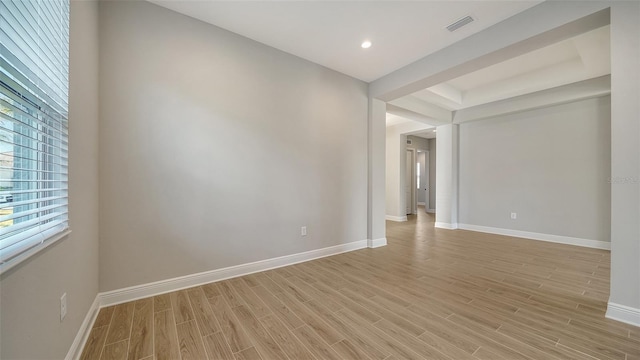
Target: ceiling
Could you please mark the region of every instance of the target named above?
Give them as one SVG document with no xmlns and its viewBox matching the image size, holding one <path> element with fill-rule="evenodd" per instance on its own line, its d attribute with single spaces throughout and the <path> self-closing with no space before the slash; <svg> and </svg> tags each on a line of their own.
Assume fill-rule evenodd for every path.
<svg viewBox="0 0 640 360">
<path fill-rule="evenodd" d="M 411 134 L 414 136 L 423 138 L 428 139 L 435 139 L 437 134 L 435 130 L 432 129 L 421 132 Z"/>
<path fill-rule="evenodd" d="M 610 74 L 610 26 L 605 26 L 485 68 L 417 92 L 408 96 L 413 100 L 417 99 L 450 110 L 458 110 L 548 89 Z"/>
<path fill-rule="evenodd" d="M 438 118 L 434 115 L 440 114 L 446 118 L 461 111 L 487 104 L 497 104 L 502 100 L 509 99 L 528 94 L 539 94 L 545 90 L 558 89 L 564 85 L 584 83 L 586 80 L 599 78 L 610 74 L 610 25 L 599 28 L 542 48 L 439 84 L 392 101 L 387 106 L 387 127 L 413 121 L 431 124 Z M 577 95 L 581 88 L 577 86 L 570 96 Z M 551 101 L 563 101 L 562 97 Z M 427 136 L 435 135 L 427 132 Z"/>
<path fill-rule="evenodd" d="M 364 81 L 370 82 L 542 2 L 538 1 L 399 1 L 395 0 L 381 1 L 248 1 L 182 0 L 148 0 L 156 4 L 217 26 Z M 454 32 L 449 32 L 445 27 L 468 14 L 476 20 Z M 360 44 L 365 40 L 370 40 L 373 45 L 368 49 L 361 49 Z"/>
<path fill-rule="evenodd" d="M 386 127 L 393 126 L 412 121 L 403 117 L 388 113 L 386 115 Z"/>
</svg>

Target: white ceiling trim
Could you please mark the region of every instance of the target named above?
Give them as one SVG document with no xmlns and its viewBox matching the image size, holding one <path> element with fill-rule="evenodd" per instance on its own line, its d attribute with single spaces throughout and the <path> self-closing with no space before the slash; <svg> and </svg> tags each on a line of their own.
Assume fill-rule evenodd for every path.
<svg viewBox="0 0 640 360">
<path fill-rule="evenodd" d="M 449 83 L 442 83 L 433 86 L 427 89 L 425 89 L 443 98 L 456 104 L 463 105 L 463 94 L 461 90 L 453 85 Z"/>
<path fill-rule="evenodd" d="M 596 78 L 582 81 L 558 87 L 511 98 L 460 110 L 453 112 L 453 123 L 457 124 L 472 121 L 524 111 L 572 102 L 585 99 L 609 95 L 611 92 L 611 79 L 610 74 Z"/>
<path fill-rule="evenodd" d="M 431 120 L 431 123 L 442 124 L 450 123 L 452 120 L 452 112 L 439 106 L 427 102 L 412 96 L 406 96 L 389 102 L 387 106 L 391 105 L 408 110 L 421 115 Z"/>
<path fill-rule="evenodd" d="M 546 1 L 541 4 L 505 20 L 479 33 L 474 34 L 439 51 L 372 82 L 369 86 L 369 92 L 372 97 L 384 101 L 390 101 L 486 67 L 603 26 L 610 24 L 610 14 L 607 6 L 600 2 L 582 2 L 579 8 L 571 1 Z M 542 17 L 546 21 L 538 21 Z"/>
<path fill-rule="evenodd" d="M 395 106 L 391 104 L 386 104 L 386 110 L 387 114 L 392 114 L 405 119 L 409 120 L 413 122 L 417 122 L 428 125 L 432 126 L 436 126 L 444 124 L 444 122 L 438 121 L 421 114 L 411 111 L 401 107 Z"/>
</svg>

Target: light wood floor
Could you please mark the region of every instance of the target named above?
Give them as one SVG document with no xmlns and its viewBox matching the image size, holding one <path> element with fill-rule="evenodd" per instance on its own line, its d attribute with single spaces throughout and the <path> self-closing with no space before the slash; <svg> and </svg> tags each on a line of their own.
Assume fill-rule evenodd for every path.
<svg viewBox="0 0 640 360">
<path fill-rule="evenodd" d="M 83 359 L 317 359 L 594 359 L 640 359 L 640 329 L 604 318 L 609 288 L 610 252 L 465 231 L 434 229 L 432 216 L 423 212 L 404 223 L 387 223 L 388 247 L 366 249 L 101 309 L 83 353 Z"/>
</svg>

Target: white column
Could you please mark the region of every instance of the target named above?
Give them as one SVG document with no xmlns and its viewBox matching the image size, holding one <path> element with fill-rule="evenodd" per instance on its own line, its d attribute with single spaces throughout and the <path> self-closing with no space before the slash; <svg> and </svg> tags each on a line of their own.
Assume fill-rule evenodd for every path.
<svg viewBox="0 0 640 360">
<path fill-rule="evenodd" d="M 396 131 L 395 126 L 387 130 L 386 135 L 386 166 L 385 170 L 386 174 L 386 180 L 385 184 L 386 190 L 385 198 L 386 208 L 386 215 L 389 220 L 400 221 L 406 221 L 406 207 L 403 198 L 404 189 L 403 174 L 403 170 L 401 166 L 403 163 L 402 151 L 405 151 L 405 142 L 406 136 L 403 136 Z"/>
<path fill-rule="evenodd" d="M 369 98 L 369 105 L 368 128 L 368 229 L 368 247 L 376 247 L 386 245 L 385 205 L 385 155 L 386 119 L 386 105 L 384 101 Z"/>
<path fill-rule="evenodd" d="M 435 227 L 442 228 L 453 229 L 457 229 L 458 215 L 458 137 L 459 125 L 455 124 L 437 126 L 436 157 L 436 218 Z"/>
<path fill-rule="evenodd" d="M 611 154 L 612 158 L 611 171 L 611 277 L 609 305 L 607 311 L 607 317 L 640 326 L 640 100 L 640 37 L 640 2 L 611 2 L 611 94 L 612 116 L 611 125 L 612 143 Z"/>
</svg>

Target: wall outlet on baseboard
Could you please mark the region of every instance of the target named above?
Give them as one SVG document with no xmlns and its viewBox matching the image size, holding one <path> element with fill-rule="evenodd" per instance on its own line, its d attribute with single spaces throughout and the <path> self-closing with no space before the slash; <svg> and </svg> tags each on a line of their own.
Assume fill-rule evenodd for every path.
<svg viewBox="0 0 640 360">
<path fill-rule="evenodd" d="M 517 219 L 517 213 L 513 212 L 511 214 L 511 219 L 515 219 L 513 220 Z"/>
<path fill-rule="evenodd" d="M 67 313 L 67 296 L 65 292 L 61 297 L 60 300 L 60 321 L 62 322 L 64 319 Z"/>
<path fill-rule="evenodd" d="M 301 229 L 301 233 L 300 231 L 301 236 L 306 236 L 307 234 L 307 228 L 306 226 L 302 226 Z"/>
</svg>

